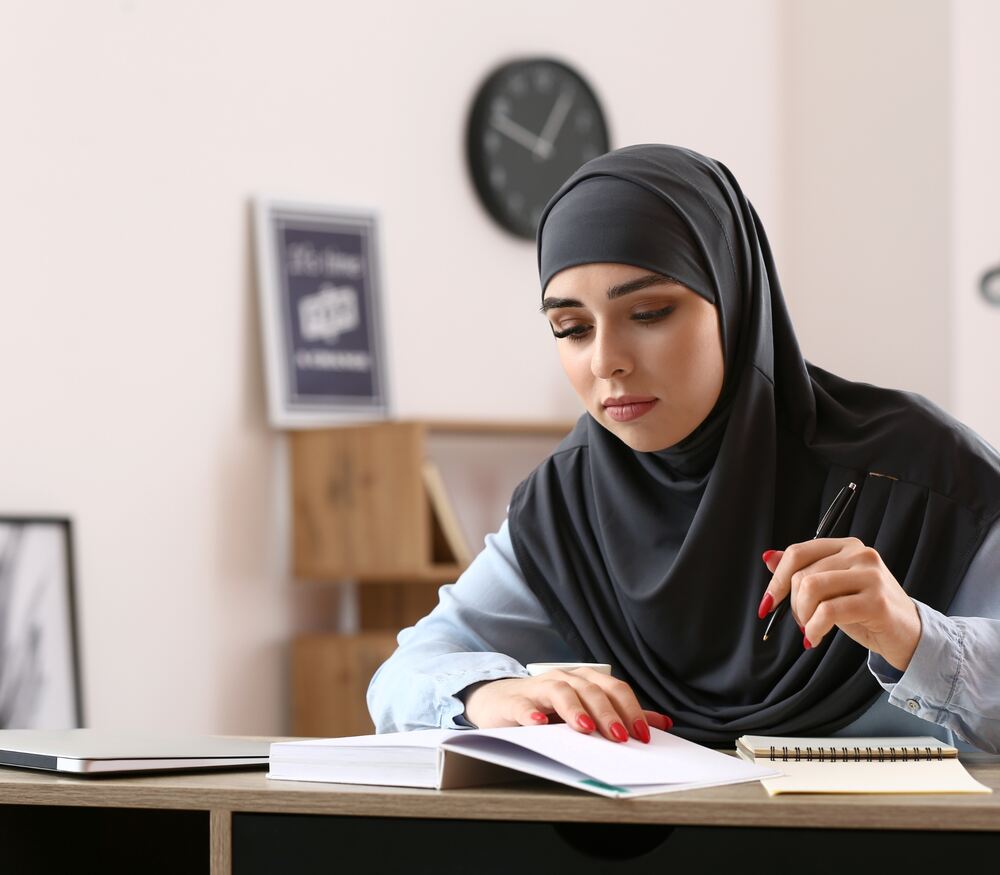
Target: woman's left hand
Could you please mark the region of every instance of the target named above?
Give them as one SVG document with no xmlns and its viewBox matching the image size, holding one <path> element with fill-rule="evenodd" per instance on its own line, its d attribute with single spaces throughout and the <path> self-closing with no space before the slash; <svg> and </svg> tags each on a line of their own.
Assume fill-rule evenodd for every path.
<svg viewBox="0 0 1000 875">
<path fill-rule="evenodd" d="M 773 575 L 761 602 L 758 614 L 763 619 L 786 597 L 790 597 L 789 608 L 803 632 L 805 648 L 815 647 L 836 626 L 861 645 L 879 654 L 899 671 L 906 671 L 920 638 L 921 625 L 916 606 L 884 564 L 878 552 L 856 538 L 821 538 L 791 545 L 783 551 L 767 551 L 762 558 Z"/>
</svg>

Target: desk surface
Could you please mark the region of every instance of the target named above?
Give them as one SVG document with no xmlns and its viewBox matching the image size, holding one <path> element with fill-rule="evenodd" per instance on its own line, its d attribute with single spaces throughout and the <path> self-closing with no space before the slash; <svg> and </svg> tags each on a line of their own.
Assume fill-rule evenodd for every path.
<svg viewBox="0 0 1000 875">
<path fill-rule="evenodd" d="M 627 800 L 613 800 L 539 781 L 448 791 L 268 780 L 264 771 L 198 773 L 94 779 L 72 778 L 25 770 L 0 769 L 0 803 L 16 804 L 341 815 L 537 821 L 644 823 L 717 826 L 1000 831 L 1000 758 L 962 757 L 973 776 L 996 791 L 989 795 L 822 795 L 769 797 L 758 782 L 679 792 Z"/>
</svg>

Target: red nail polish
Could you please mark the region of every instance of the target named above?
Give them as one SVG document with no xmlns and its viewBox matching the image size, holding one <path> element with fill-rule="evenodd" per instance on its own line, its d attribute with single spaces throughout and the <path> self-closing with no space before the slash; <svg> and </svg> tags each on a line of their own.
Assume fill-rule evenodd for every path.
<svg viewBox="0 0 1000 875">
<path fill-rule="evenodd" d="M 596 729 L 596 725 L 587 714 L 580 714 L 577 718 L 578 725 L 587 732 L 592 732 Z"/>
<path fill-rule="evenodd" d="M 759 619 L 762 619 L 770 613 L 772 608 L 774 599 L 770 592 L 766 592 L 761 600 L 758 610 L 758 615 Z"/>
<path fill-rule="evenodd" d="M 538 723 L 547 722 L 547 716 L 537 711 L 530 714 L 530 718 Z"/>
<path fill-rule="evenodd" d="M 623 725 L 619 722 L 616 722 L 611 725 L 610 730 L 615 739 L 620 742 L 626 742 L 628 739 L 628 734 Z"/>
<path fill-rule="evenodd" d="M 813 645 L 810 642 L 807 637 L 803 637 L 803 645 L 805 649 L 811 649 Z"/>
<path fill-rule="evenodd" d="M 660 715 L 665 719 L 666 723 L 665 729 L 668 730 L 674 726 L 673 722 L 671 718 L 665 714 Z"/>
<path fill-rule="evenodd" d="M 770 560 L 778 551 L 774 550 L 766 550 L 762 555 L 762 559 L 766 565 Z"/>
<path fill-rule="evenodd" d="M 633 735 L 639 740 L 644 743 L 649 743 L 650 737 L 649 728 L 644 719 L 637 719 L 633 725 Z"/>
</svg>

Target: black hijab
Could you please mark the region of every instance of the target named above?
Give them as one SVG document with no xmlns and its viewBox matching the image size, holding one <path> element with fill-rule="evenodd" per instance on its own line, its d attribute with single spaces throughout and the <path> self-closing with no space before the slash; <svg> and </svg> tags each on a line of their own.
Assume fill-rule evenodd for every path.
<svg viewBox="0 0 1000 875">
<path fill-rule="evenodd" d="M 822 512 L 844 483 L 857 482 L 859 493 L 834 536 L 853 536 L 874 547 L 910 597 L 945 611 L 985 533 L 1000 514 L 1000 459 L 978 436 L 920 396 L 844 380 L 803 360 L 786 308 L 763 226 L 733 175 L 723 164 L 686 149 L 662 145 L 636 145 L 608 153 L 583 165 L 553 196 L 540 219 L 537 242 L 542 290 L 557 271 L 583 263 L 615 262 L 639 266 L 674 278 L 716 305 L 726 366 L 723 389 L 713 411 L 695 431 L 672 448 L 650 453 L 635 452 L 586 413 L 553 454 L 516 488 L 510 504 L 509 528 L 521 571 L 581 660 L 611 663 L 614 675 L 629 682 L 643 706 L 670 714 L 680 735 L 705 743 L 729 744 L 742 733 L 824 735 L 848 724 L 869 707 L 881 690 L 866 667 L 867 650 L 837 630 L 806 651 L 790 615 L 774 627 L 767 643 L 756 610 L 770 577 L 761 560 L 762 552 L 812 538 Z"/>
</svg>

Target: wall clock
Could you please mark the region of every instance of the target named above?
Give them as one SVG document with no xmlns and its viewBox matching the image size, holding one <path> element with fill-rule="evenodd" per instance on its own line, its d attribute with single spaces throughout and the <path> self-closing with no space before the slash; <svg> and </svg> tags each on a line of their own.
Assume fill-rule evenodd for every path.
<svg viewBox="0 0 1000 875">
<path fill-rule="evenodd" d="M 475 93 L 467 130 L 467 156 L 473 182 L 481 202 L 500 226 L 519 237 L 534 239 L 542 209 L 556 190 L 581 164 L 609 150 L 609 135 L 605 117 L 594 92 L 580 74 L 562 62 L 544 57 L 509 61 L 492 72 Z"/>
</svg>

